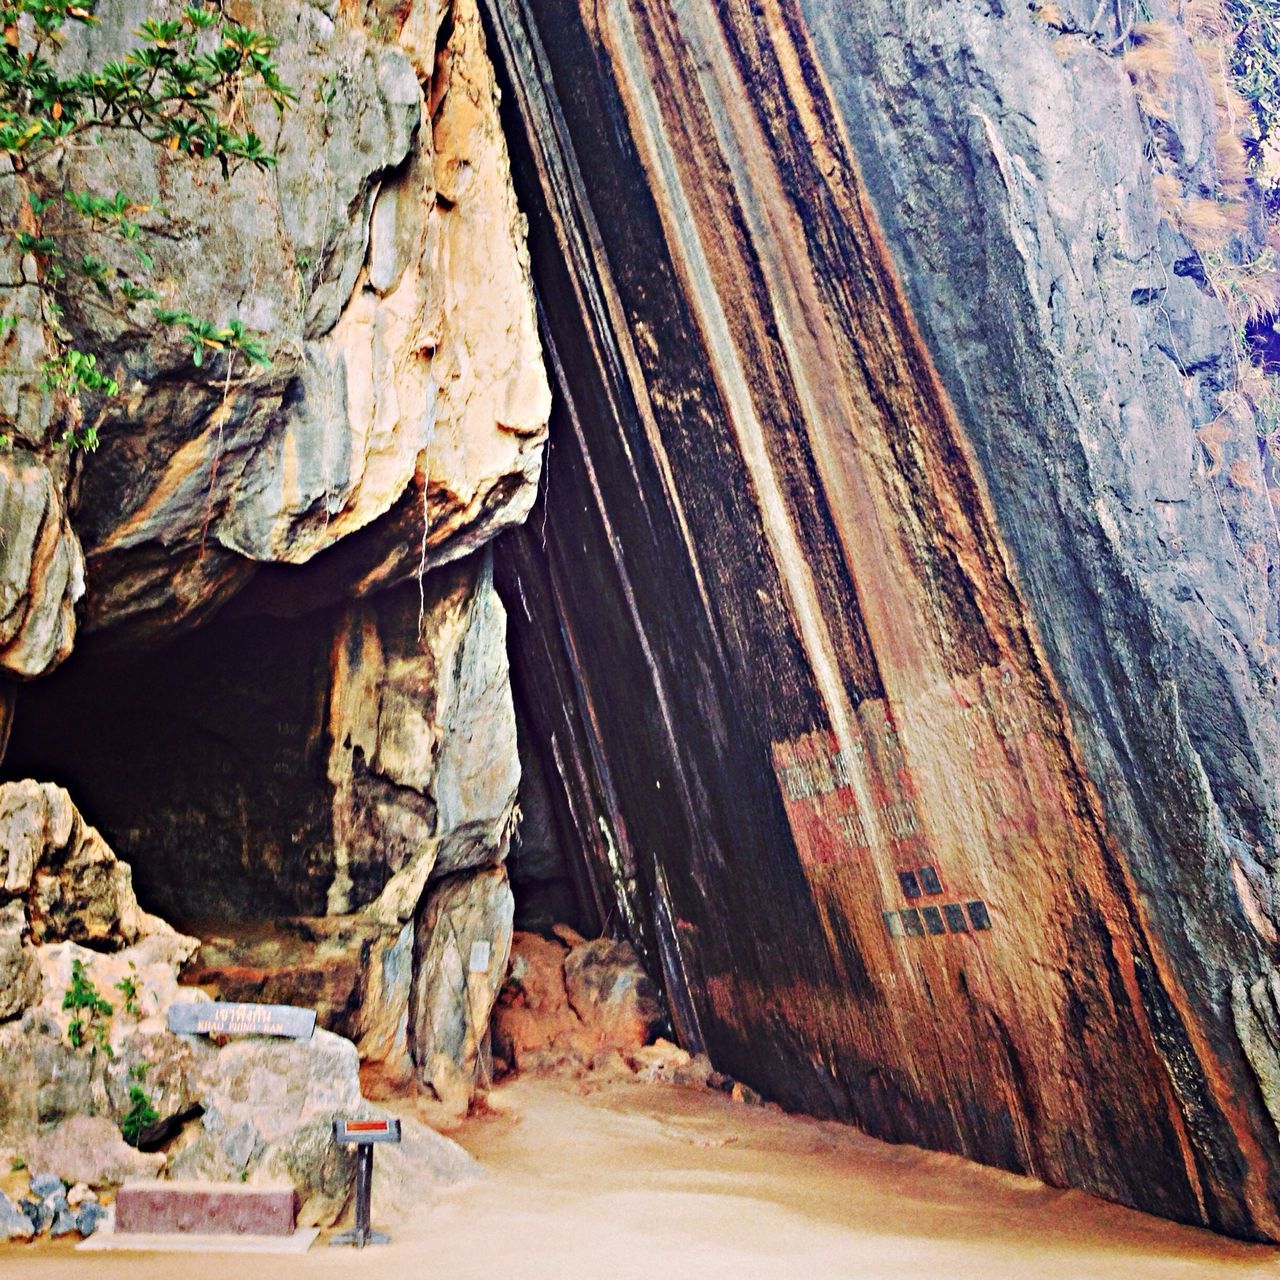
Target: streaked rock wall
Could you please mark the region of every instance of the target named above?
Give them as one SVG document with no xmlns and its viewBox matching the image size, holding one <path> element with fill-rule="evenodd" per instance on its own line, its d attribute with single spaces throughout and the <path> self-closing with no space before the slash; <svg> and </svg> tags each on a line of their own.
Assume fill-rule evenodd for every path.
<svg viewBox="0 0 1280 1280">
<path fill-rule="evenodd" d="M 602 919 L 619 907 L 663 975 L 683 1038 L 784 1104 L 850 1117 L 877 1135 L 941 1148 L 1246 1237 L 1280 1235 L 1277 1132 L 1237 1036 L 1230 992 L 1268 971 L 1275 934 L 1275 530 L 1249 419 L 1223 410 L 1233 360 L 1222 307 L 1195 282 L 1195 251 L 1160 213 L 1141 118 L 1110 9 L 1064 3 L 1056 18 L 983 0 L 686 4 L 525 0 L 485 5 L 507 90 L 509 130 L 558 394 L 545 505 L 507 555 L 502 580 L 515 631 L 514 672 L 595 875 Z M 1189 55 L 1170 129 L 1183 191 L 1212 182 L 1212 101 Z M 1200 443 L 1209 425 L 1231 456 L 1224 472 Z M 1275 1053 L 1264 1027 L 1245 1036 L 1253 1056 Z"/>
</svg>

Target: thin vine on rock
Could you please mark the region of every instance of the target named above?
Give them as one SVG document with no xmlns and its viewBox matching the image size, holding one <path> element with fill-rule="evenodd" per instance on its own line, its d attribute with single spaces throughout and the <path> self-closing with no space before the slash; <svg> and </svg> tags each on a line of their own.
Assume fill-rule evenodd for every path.
<svg viewBox="0 0 1280 1280">
<path fill-rule="evenodd" d="M 243 164 L 266 170 L 276 162 L 256 132 L 229 124 L 232 107 L 248 91 L 264 96 L 279 113 L 298 99 L 295 91 L 281 81 L 270 36 L 229 20 L 216 2 L 201 0 L 171 20 L 147 19 L 134 33 L 138 43 L 123 56 L 87 70 L 65 71 L 60 54 L 72 27 L 96 24 L 100 0 L 17 0 L 0 6 L 0 178 L 26 184 L 25 201 L 10 202 L 20 213 L 4 231 L 32 266 L 23 273 L 38 292 L 40 321 L 50 354 L 35 372 L 43 389 L 60 395 L 70 411 L 61 444 L 92 449 L 98 445 L 96 426 L 84 425 L 83 398 L 118 396 L 120 387 L 92 353 L 81 348 L 63 323 L 64 303 L 72 291 L 80 302 L 121 315 L 146 306 L 157 323 L 180 330 L 198 367 L 209 353 L 234 352 L 263 367 L 271 362 L 262 341 L 235 319 L 219 322 L 192 314 L 186 307 L 162 305 L 151 278 L 153 265 L 141 219 L 154 211 L 151 203 L 128 191 L 107 196 L 50 184 L 56 161 L 72 145 L 105 145 L 112 136 L 129 136 L 193 160 L 217 162 L 225 179 Z M 126 270 L 83 248 L 86 241 L 123 245 L 133 266 Z M 0 339 L 21 323 L 18 313 L 0 314 Z"/>
</svg>

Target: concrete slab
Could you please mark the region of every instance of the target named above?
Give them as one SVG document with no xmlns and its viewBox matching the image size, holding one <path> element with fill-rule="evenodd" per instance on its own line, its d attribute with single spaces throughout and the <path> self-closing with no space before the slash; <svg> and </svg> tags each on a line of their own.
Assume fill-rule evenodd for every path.
<svg viewBox="0 0 1280 1280">
<path fill-rule="evenodd" d="M 319 1234 L 319 1228 L 298 1229 L 288 1236 L 262 1236 L 215 1234 L 173 1234 L 116 1233 L 112 1223 L 105 1223 L 99 1230 L 76 1246 L 76 1252 L 218 1253 L 235 1254 L 301 1254 L 307 1252 Z"/>
</svg>

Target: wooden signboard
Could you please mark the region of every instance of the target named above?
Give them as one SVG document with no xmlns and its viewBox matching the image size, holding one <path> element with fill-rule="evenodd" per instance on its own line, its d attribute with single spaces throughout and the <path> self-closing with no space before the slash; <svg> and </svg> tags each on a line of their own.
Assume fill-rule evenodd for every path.
<svg viewBox="0 0 1280 1280">
<path fill-rule="evenodd" d="M 173 1033 L 231 1036 L 272 1036 L 303 1040 L 311 1038 L 315 1029 L 316 1015 L 314 1011 L 293 1006 L 208 1001 L 175 1003 L 168 1010 L 168 1029 Z"/>
</svg>

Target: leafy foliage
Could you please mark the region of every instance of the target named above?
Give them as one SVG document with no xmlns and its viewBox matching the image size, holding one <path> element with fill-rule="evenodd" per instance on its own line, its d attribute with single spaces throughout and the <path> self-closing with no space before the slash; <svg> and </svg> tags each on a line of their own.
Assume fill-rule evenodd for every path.
<svg viewBox="0 0 1280 1280">
<path fill-rule="evenodd" d="M 71 981 L 63 997 L 61 1009 L 75 1013 L 68 1027 L 68 1041 L 76 1049 L 88 1044 L 92 1053 L 102 1050 L 109 1056 L 114 1056 L 109 1041 L 109 1020 L 113 1012 L 113 1006 L 103 998 L 88 973 L 83 961 L 77 958 L 72 961 Z"/>
<path fill-rule="evenodd" d="M 160 1117 L 149 1096 L 139 1083 L 130 1085 L 129 1095 L 130 1107 L 121 1122 L 121 1132 L 126 1142 L 136 1147 L 140 1139 L 148 1129 L 159 1121 Z"/>
<path fill-rule="evenodd" d="M 72 144 L 102 143 L 113 134 L 132 135 L 167 151 L 217 163 L 224 178 L 243 165 L 266 171 L 276 162 L 255 131 L 228 123 L 247 91 L 264 97 L 280 113 L 296 100 L 296 92 L 281 81 L 270 36 L 231 21 L 214 0 L 197 0 L 173 20 L 146 19 L 134 34 L 140 43 L 118 59 L 92 69 L 64 75 L 55 64 L 69 24 L 93 25 L 100 0 L 0 0 L 0 156 L 8 160 L 7 180 L 25 179 L 32 189 L 20 226 L 6 228 L 17 248 L 37 262 L 42 318 L 53 352 L 39 372 L 43 389 L 63 395 L 76 411 L 83 396 L 113 397 L 121 388 L 75 341 L 64 325 L 62 303 L 73 289 L 78 300 L 121 313 L 160 301 L 148 278 L 155 264 L 147 250 L 143 220 L 153 206 L 122 191 L 110 196 L 45 186 L 46 168 Z M 236 320 L 220 325 L 191 315 L 187 309 L 152 306 L 155 320 L 183 331 L 199 366 L 209 351 L 237 353 L 258 366 L 271 363 L 263 344 Z M 80 247 L 88 237 L 122 246 L 133 266 L 127 271 Z M 63 443 L 96 448 L 96 429 L 79 425 L 75 411 Z M 0 337 L 17 325 L 16 317 L 0 317 Z"/>
<path fill-rule="evenodd" d="M 129 967 L 130 972 L 114 984 L 114 989 L 120 992 L 123 999 L 123 1012 L 135 1019 L 141 1018 L 141 1010 L 138 1002 L 139 990 L 136 967 L 131 961 Z"/>
</svg>

